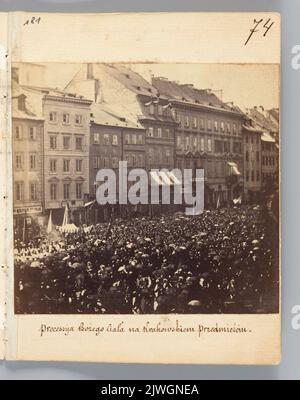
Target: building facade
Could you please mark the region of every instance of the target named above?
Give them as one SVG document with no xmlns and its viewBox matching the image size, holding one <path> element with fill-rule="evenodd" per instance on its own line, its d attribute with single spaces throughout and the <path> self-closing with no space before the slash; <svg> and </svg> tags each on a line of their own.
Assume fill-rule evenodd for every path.
<svg viewBox="0 0 300 400">
<path fill-rule="evenodd" d="M 264 132 L 261 137 L 262 159 L 262 189 L 266 192 L 273 191 L 278 184 L 278 180 L 279 176 L 278 172 L 279 170 L 279 164 L 278 166 L 279 159 L 278 148 L 276 144 L 275 140 L 268 132 Z"/>
<path fill-rule="evenodd" d="M 59 93 L 52 93 L 48 92 L 43 95 L 43 112 L 45 120 L 44 151 L 44 174 L 45 196 L 45 209 L 49 211 L 52 210 L 52 215 L 54 223 L 61 224 L 63 216 L 64 208 L 67 204 L 71 212 L 73 221 L 79 223 L 82 217 L 79 211 L 84 204 L 89 195 L 89 149 L 90 127 L 90 107 L 92 102 L 82 98 Z"/>
<path fill-rule="evenodd" d="M 28 100 L 26 95 L 18 90 L 14 91 L 14 83 L 13 85 L 12 108 L 12 135 L 13 139 L 12 143 L 13 147 L 13 206 L 14 220 L 15 238 L 20 239 L 26 242 L 29 230 L 34 230 L 40 221 L 44 208 L 43 183 L 43 139 L 44 121 L 42 115 L 33 113 L 28 106 Z"/>
<path fill-rule="evenodd" d="M 250 119 L 249 118 L 243 127 L 244 147 L 244 190 L 245 200 L 251 202 L 259 200 L 261 196 L 262 182 L 262 144 L 261 139 L 262 131 L 260 127 L 255 124 L 254 120 Z"/>
<path fill-rule="evenodd" d="M 26 107 L 26 96 L 23 94 L 13 98 L 13 116 L 12 121 L 13 143 L 13 163 L 14 185 L 14 212 L 16 215 L 26 213 L 27 215 L 42 213 L 44 206 L 42 177 L 43 173 L 43 137 L 44 121 L 42 116 L 33 115 Z"/>
<path fill-rule="evenodd" d="M 168 98 L 174 119 L 176 123 L 175 134 L 175 166 L 181 170 L 185 168 L 194 169 L 204 169 L 205 177 L 205 204 L 211 206 L 228 203 L 241 193 L 243 181 L 243 149 L 242 132 L 243 114 L 238 108 L 228 106 L 209 90 L 200 90 L 191 85 L 182 85 L 164 78 L 153 78 L 152 83 L 162 95 Z"/>
</svg>

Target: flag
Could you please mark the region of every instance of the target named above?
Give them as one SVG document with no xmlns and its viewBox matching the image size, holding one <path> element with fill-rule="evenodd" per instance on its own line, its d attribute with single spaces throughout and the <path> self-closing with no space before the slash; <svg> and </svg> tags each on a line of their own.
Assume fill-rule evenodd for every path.
<svg viewBox="0 0 300 400">
<path fill-rule="evenodd" d="M 25 210 L 25 214 L 23 228 L 23 242 L 26 243 L 27 243 L 27 238 L 28 240 L 27 235 L 28 237 L 27 232 L 27 215 Z"/>
<path fill-rule="evenodd" d="M 47 233 L 48 233 L 52 232 L 53 228 L 52 217 L 52 210 L 50 210 L 49 218 L 47 228 Z"/>
<path fill-rule="evenodd" d="M 65 205 L 65 209 L 64 214 L 62 226 L 64 226 L 68 224 L 69 224 L 69 214 L 68 205 Z"/>
<path fill-rule="evenodd" d="M 218 196 L 216 207 L 217 209 L 220 208 L 220 193 Z"/>
</svg>

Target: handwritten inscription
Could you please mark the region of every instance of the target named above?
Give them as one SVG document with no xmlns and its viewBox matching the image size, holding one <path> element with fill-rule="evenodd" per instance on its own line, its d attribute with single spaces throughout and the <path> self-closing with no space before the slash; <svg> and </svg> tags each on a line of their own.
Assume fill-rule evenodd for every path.
<svg viewBox="0 0 300 400">
<path fill-rule="evenodd" d="M 41 20 L 41 17 L 33 17 L 31 18 L 26 20 L 23 25 L 26 26 L 40 24 Z"/>
<path fill-rule="evenodd" d="M 43 323 L 40 325 L 39 332 L 41 337 L 57 334 L 67 336 L 74 334 L 92 334 L 99 337 L 102 334 L 123 334 L 127 333 L 134 334 L 193 334 L 198 336 L 199 338 L 206 334 L 246 334 L 252 333 L 250 329 L 241 326 L 237 324 L 221 326 L 217 323 L 212 325 L 195 324 L 194 326 L 185 326 L 178 320 L 173 324 L 165 324 L 161 322 L 153 323 L 148 321 L 140 326 L 127 326 L 124 320 L 116 324 L 110 323 L 106 325 L 93 325 L 82 322 L 78 325 L 63 326 L 57 325 L 48 325 Z"/>
<path fill-rule="evenodd" d="M 263 31 L 263 37 L 266 37 L 268 33 L 274 24 L 275 22 L 272 21 L 270 17 L 266 22 L 263 18 L 258 20 L 256 19 L 254 19 L 254 26 L 251 30 L 250 28 L 250 33 L 245 43 L 245 47 L 247 45 L 255 34 L 260 32 Z"/>
</svg>

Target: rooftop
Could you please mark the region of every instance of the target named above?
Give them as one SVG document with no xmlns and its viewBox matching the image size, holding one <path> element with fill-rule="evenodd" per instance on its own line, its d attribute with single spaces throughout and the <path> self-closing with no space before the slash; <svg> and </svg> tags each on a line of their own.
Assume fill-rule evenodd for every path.
<svg viewBox="0 0 300 400">
<path fill-rule="evenodd" d="M 144 129 L 140 124 L 136 123 L 130 119 L 127 115 L 121 115 L 114 110 L 110 107 L 103 103 L 93 103 L 91 107 L 91 121 L 95 123 L 100 125 L 115 126 L 126 128 Z"/>
<path fill-rule="evenodd" d="M 232 104 L 230 107 L 229 103 L 225 103 L 210 89 L 199 89 L 195 87 L 191 84 L 181 84 L 175 81 L 171 81 L 166 78 L 158 77 L 153 77 L 152 82 L 153 84 L 162 95 L 167 97 L 167 98 L 183 102 L 191 103 L 215 108 L 238 113 L 243 114 L 241 110 L 236 106 Z"/>
</svg>

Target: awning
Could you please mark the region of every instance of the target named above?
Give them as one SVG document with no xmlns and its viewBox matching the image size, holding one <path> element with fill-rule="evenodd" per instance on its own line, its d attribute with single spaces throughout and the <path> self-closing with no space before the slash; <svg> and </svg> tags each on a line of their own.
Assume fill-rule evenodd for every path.
<svg viewBox="0 0 300 400">
<path fill-rule="evenodd" d="M 228 164 L 230 168 L 230 173 L 231 175 L 235 175 L 240 176 L 241 174 L 236 163 L 232 162 L 228 162 Z"/>
<path fill-rule="evenodd" d="M 96 201 L 97 200 L 92 200 L 94 201 L 91 201 L 87 203 L 84 204 L 84 207 L 88 207 L 95 203 Z"/>
<path fill-rule="evenodd" d="M 60 227 L 59 230 L 60 232 L 65 233 L 75 233 L 79 231 L 79 229 L 76 225 L 72 223 L 73 224 L 66 224 Z"/>
<path fill-rule="evenodd" d="M 161 186 L 168 186 L 181 185 L 181 183 L 179 179 L 173 173 L 169 171 L 150 171 L 150 175 L 153 181 L 157 184 Z"/>
</svg>

